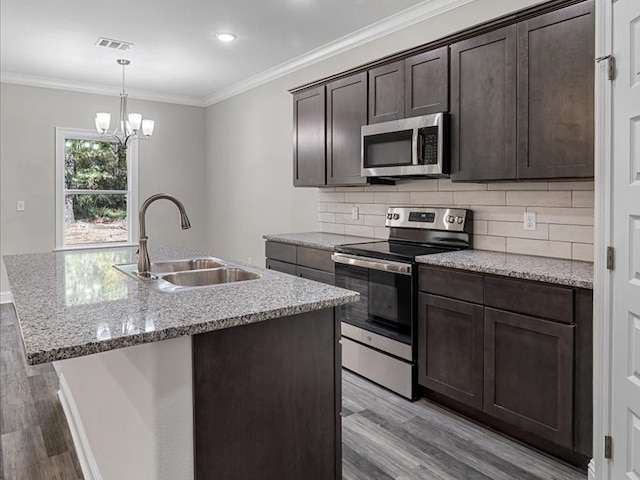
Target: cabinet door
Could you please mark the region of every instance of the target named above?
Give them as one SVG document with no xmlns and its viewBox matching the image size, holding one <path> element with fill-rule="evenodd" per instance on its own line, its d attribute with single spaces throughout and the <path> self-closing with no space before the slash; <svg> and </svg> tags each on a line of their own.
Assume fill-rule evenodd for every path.
<svg viewBox="0 0 640 480">
<path fill-rule="evenodd" d="M 481 410 L 483 402 L 483 306 L 428 294 L 419 294 L 418 349 L 418 384 Z"/>
<path fill-rule="evenodd" d="M 594 177 L 594 5 L 592 1 L 574 5 L 519 23 L 518 30 L 518 178 Z"/>
<path fill-rule="evenodd" d="M 335 275 L 331 273 L 326 272 L 305 267 L 297 266 L 296 271 L 297 276 L 307 279 L 331 285 L 335 285 Z"/>
<path fill-rule="evenodd" d="M 507 27 L 451 45 L 451 102 L 452 124 L 452 180 L 469 181 L 512 179 L 516 178 L 516 25 Z"/>
<path fill-rule="evenodd" d="M 265 265 L 267 269 L 271 269 L 279 272 L 286 273 L 292 275 L 297 275 L 296 265 L 280 261 L 267 258 L 266 261 L 266 265 Z"/>
<path fill-rule="evenodd" d="M 381 66 L 370 70 L 368 74 L 369 78 L 369 115 L 368 119 L 370 124 L 396 120 L 404 118 L 404 88 L 405 84 L 404 73 L 404 61 L 400 61 Z"/>
<path fill-rule="evenodd" d="M 573 391 L 574 327 L 485 307 L 484 411 L 515 426 L 566 447 L 572 448 Z"/>
<path fill-rule="evenodd" d="M 325 146 L 325 87 L 321 86 L 295 94 L 294 99 L 293 153 L 294 169 L 294 186 L 318 186 L 325 185 L 326 181 Z"/>
<path fill-rule="evenodd" d="M 414 56 L 405 60 L 405 117 L 411 117 L 449 111 L 448 97 L 449 85 L 449 55 L 448 46 L 437 49 Z"/>
<path fill-rule="evenodd" d="M 361 176 L 361 127 L 367 123 L 367 94 L 366 73 L 364 72 L 327 84 L 327 184 L 334 185 L 346 185 L 363 184 L 367 182 L 366 178 Z"/>
</svg>

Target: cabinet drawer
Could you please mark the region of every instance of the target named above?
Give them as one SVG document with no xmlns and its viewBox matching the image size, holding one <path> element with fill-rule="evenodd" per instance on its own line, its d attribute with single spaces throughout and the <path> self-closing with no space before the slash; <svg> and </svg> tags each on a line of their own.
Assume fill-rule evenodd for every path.
<svg viewBox="0 0 640 480">
<path fill-rule="evenodd" d="M 474 303 L 483 304 L 483 276 L 479 274 L 465 272 L 446 268 L 421 266 L 419 272 L 419 289 L 424 292 L 462 300 Z"/>
<path fill-rule="evenodd" d="M 296 269 L 296 274 L 300 277 L 331 285 L 335 285 L 335 274 L 314 269 L 297 266 Z"/>
<path fill-rule="evenodd" d="M 296 265 L 292 264 L 271 259 L 266 259 L 266 268 L 285 273 L 292 275 L 297 275 L 296 269 Z"/>
<path fill-rule="evenodd" d="M 303 267 L 307 267 L 332 273 L 334 272 L 334 264 L 331 258 L 332 252 L 325 250 L 321 250 L 313 248 L 303 247 L 297 247 L 297 264 Z"/>
<path fill-rule="evenodd" d="M 267 241 L 265 248 L 267 258 L 286 262 L 294 264 L 296 263 L 296 246 L 282 243 L 276 242 Z"/>
<path fill-rule="evenodd" d="M 484 282 L 485 294 L 483 303 L 487 306 L 553 320 L 565 323 L 573 323 L 573 290 L 570 288 L 504 278 L 486 276 Z"/>
</svg>

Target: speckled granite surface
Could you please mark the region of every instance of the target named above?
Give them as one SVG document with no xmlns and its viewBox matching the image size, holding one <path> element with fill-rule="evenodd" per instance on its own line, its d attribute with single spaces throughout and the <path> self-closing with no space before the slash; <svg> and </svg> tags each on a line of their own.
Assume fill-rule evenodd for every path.
<svg viewBox="0 0 640 480">
<path fill-rule="evenodd" d="M 458 251 L 417 257 L 417 261 L 421 263 L 461 269 L 485 273 L 576 287 L 588 289 L 593 289 L 593 263 L 544 257 L 523 255 L 477 250 Z"/>
<path fill-rule="evenodd" d="M 253 266 L 246 266 L 265 275 L 263 279 L 219 285 L 213 287 L 167 293 L 159 292 L 115 269 L 113 264 L 135 263 L 135 247 L 19 255 L 7 255 L 4 259 L 19 320 L 28 363 L 38 364 L 183 336 L 201 333 L 336 306 L 358 300 L 354 292 Z M 207 255 L 179 248 L 151 249 L 151 261 L 192 258 Z"/>
<path fill-rule="evenodd" d="M 333 251 L 335 246 L 343 244 L 372 242 L 375 241 L 381 241 L 381 239 L 337 234 L 321 232 L 304 232 L 302 233 L 267 234 L 262 237 L 266 240 L 285 243 L 299 246 L 303 246 L 320 249 Z"/>
</svg>

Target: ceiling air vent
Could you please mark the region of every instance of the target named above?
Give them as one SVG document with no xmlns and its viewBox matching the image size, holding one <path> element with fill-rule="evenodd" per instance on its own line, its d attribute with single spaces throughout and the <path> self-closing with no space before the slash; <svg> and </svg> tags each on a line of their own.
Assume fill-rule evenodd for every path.
<svg viewBox="0 0 640 480">
<path fill-rule="evenodd" d="M 94 43 L 98 46 L 104 47 L 116 50 L 122 50 L 120 51 L 128 50 L 133 44 L 133 43 L 116 40 L 101 37 Z"/>
</svg>

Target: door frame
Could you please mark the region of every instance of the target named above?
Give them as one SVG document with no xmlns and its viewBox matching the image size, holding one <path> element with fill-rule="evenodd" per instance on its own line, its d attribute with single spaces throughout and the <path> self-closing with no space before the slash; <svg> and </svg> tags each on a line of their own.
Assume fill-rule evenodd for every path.
<svg viewBox="0 0 640 480">
<path fill-rule="evenodd" d="M 611 357 L 612 323 L 612 274 L 606 267 L 606 247 L 612 244 L 612 179 L 613 175 L 612 154 L 612 82 L 608 79 L 607 61 L 596 63 L 595 74 L 595 150 L 594 192 L 595 196 L 594 217 L 594 283 L 593 287 L 594 303 L 593 412 L 593 456 L 588 468 L 589 480 L 610 480 L 610 464 L 604 457 L 604 436 L 611 433 L 611 401 L 612 361 Z M 595 46 L 596 58 L 612 53 L 613 22 L 613 2 L 609 0 L 596 0 L 595 17 Z"/>
</svg>

